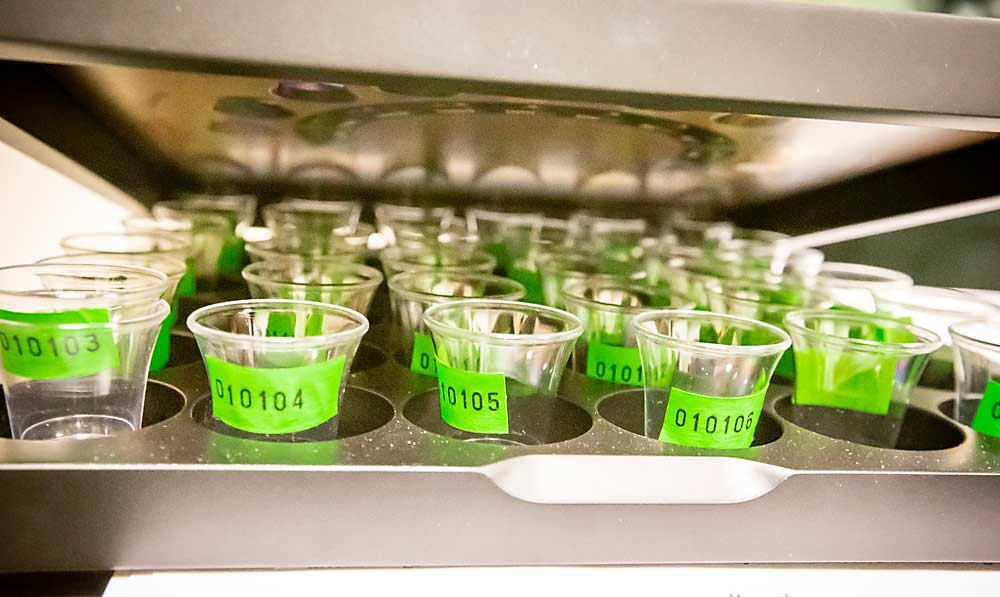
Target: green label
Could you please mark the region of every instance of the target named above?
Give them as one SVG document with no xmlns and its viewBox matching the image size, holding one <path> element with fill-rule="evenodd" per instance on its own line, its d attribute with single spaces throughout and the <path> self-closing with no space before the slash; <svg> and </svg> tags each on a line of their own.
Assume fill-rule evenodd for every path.
<svg viewBox="0 0 1000 597">
<path fill-rule="evenodd" d="M 996 437 L 1000 437 L 1000 382 L 992 380 L 987 382 L 984 395 L 977 410 L 971 426 L 977 432 Z"/>
<path fill-rule="evenodd" d="M 437 376 L 436 361 L 433 342 L 430 336 L 419 333 L 414 333 L 414 337 L 411 364 L 411 371 L 422 375 Z"/>
<path fill-rule="evenodd" d="M 239 274 L 242 270 L 244 258 L 244 240 L 238 236 L 231 239 L 224 244 L 221 251 L 217 265 L 218 272 L 224 274 Z"/>
<path fill-rule="evenodd" d="M 195 294 L 196 288 L 196 277 L 194 259 L 187 259 L 185 273 L 178 284 L 177 293 L 178 296 L 191 296 Z"/>
<path fill-rule="evenodd" d="M 177 316 L 176 311 L 172 309 L 166 320 L 162 324 L 155 344 L 150 365 L 150 370 L 155 371 L 159 370 L 166 366 L 170 355 L 170 331 L 176 321 Z"/>
<path fill-rule="evenodd" d="M 888 413 L 894 388 L 896 363 L 896 358 L 874 354 L 837 352 L 829 353 L 813 349 L 795 352 L 796 367 L 795 390 L 792 403 L 799 404 L 840 408 L 883 415 Z"/>
<path fill-rule="evenodd" d="M 544 296 L 540 277 L 538 272 L 523 268 L 513 267 L 507 271 L 507 277 L 522 284 L 525 288 L 525 295 L 523 301 L 538 304 L 544 304 Z"/>
<path fill-rule="evenodd" d="M 60 379 L 86 376 L 117 368 L 119 358 L 112 331 L 107 328 L 92 330 L 68 330 L 55 327 L 63 324 L 108 323 L 111 318 L 107 309 L 79 309 L 81 310 L 50 313 L 20 313 L 0 310 L 0 346 L 4 368 L 11 374 L 34 379 Z M 1 320 L 13 321 L 32 325 L 10 325 Z"/>
<path fill-rule="evenodd" d="M 641 357 L 638 349 L 621 347 L 592 342 L 588 346 L 586 376 L 618 384 L 625 384 L 643 387 L 642 362 Z"/>
<path fill-rule="evenodd" d="M 664 442 L 698 448 L 738 449 L 749 447 L 752 443 L 756 426 L 761 414 L 766 388 L 744 397 L 714 397 L 692 393 L 672 387 L 669 394 L 663 425 L 658 440 Z"/>
<path fill-rule="evenodd" d="M 251 433 L 276 434 L 291 433 L 313 428 L 337 415 L 340 389 L 346 357 L 342 355 L 329 361 L 292 368 L 252 368 L 226 362 L 206 355 L 206 366 L 212 390 L 213 415 L 230 426 Z"/>
<path fill-rule="evenodd" d="M 439 379 L 440 405 L 442 419 L 451 426 L 469 432 L 507 434 L 509 430 L 505 375 L 498 373 L 480 373 L 451 368 L 438 361 L 436 365 Z"/>
</svg>

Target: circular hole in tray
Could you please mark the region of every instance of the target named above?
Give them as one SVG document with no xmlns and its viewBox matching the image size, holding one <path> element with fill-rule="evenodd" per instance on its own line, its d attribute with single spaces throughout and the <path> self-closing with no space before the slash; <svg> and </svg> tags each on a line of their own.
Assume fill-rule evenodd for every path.
<svg viewBox="0 0 1000 597">
<path fill-rule="evenodd" d="M 168 385 L 150 379 L 147 383 L 141 428 L 145 428 L 162 422 L 176 415 L 183 409 L 185 402 L 183 394 L 178 390 Z M 0 401 L 0 438 L 12 439 L 12 434 L 5 396 Z M 0 388 L 0 396 L 2 396 L 2 388 Z"/>
<path fill-rule="evenodd" d="M 211 397 L 207 394 L 197 401 L 192 410 L 192 416 L 195 421 L 214 432 L 235 437 L 276 442 L 302 442 L 325 441 L 336 439 L 345 439 L 375 430 L 389 422 L 394 414 L 394 409 L 386 399 L 375 393 L 353 386 L 347 386 L 342 400 L 340 414 L 333 421 L 325 423 L 311 429 L 293 434 L 273 435 L 256 434 L 229 427 L 211 415 Z"/>
<path fill-rule="evenodd" d="M 412 397 L 404 407 L 404 415 L 409 421 L 427 431 L 460 440 L 495 445 L 537 445 L 555 443 L 570 440 L 588 431 L 592 425 L 592 419 L 585 410 L 565 400 L 558 398 L 545 399 L 534 397 L 508 398 L 509 424 L 511 432 L 507 434 L 482 434 L 466 432 L 452 427 L 443 421 L 440 415 L 439 391 L 435 388 Z"/>
<path fill-rule="evenodd" d="M 178 367 L 201 361 L 201 355 L 196 341 L 193 336 L 181 331 L 175 329 L 171 331 L 170 338 L 170 357 L 164 368 Z"/>
<path fill-rule="evenodd" d="M 644 390 L 635 390 L 627 390 L 612 394 L 601 400 L 598 406 L 598 413 L 613 425 L 642 437 L 644 425 Z M 782 434 L 781 426 L 771 415 L 762 411 L 751 446 L 758 447 L 778 440 Z"/>
<path fill-rule="evenodd" d="M 197 291 L 193 296 L 180 296 L 178 302 L 178 326 L 185 328 L 188 316 L 197 309 L 209 305 L 224 302 L 247 299 L 251 298 L 247 286 L 244 284 L 229 280 L 222 280 L 216 289 L 211 290 Z"/>
<path fill-rule="evenodd" d="M 789 396 L 775 402 L 775 411 L 784 419 L 798 426 L 826 436 L 874 447 L 913 451 L 943 450 L 957 446 L 963 442 L 965 437 L 961 429 L 951 422 L 917 407 L 907 406 L 898 433 L 895 445 L 887 445 L 877 437 L 865 436 L 861 430 L 878 430 L 884 427 L 885 416 L 831 407 L 798 405 L 794 409 Z M 874 434 L 884 437 L 885 433 Z"/>
</svg>

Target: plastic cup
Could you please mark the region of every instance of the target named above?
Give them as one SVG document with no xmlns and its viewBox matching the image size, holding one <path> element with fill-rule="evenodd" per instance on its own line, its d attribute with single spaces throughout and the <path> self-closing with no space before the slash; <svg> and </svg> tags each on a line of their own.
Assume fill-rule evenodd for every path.
<svg viewBox="0 0 1000 597">
<path fill-rule="evenodd" d="M 424 322 L 432 335 L 436 356 L 442 420 L 456 431 L 456 436 L 462 439 L 492 443 L 527 445 L 545 441 L 536 434 L 540 429 L 543 438 L 554 424 L 559 382 L 576 340 L 583 331 L 582 324 L 575 316 L 557 309 L 517 302 L 477 299 L 468 299 L 430 306 L 424 313 Z"/>
<path fill-rule="evenodd" d="M 720 220 L 702 220 L 681 216 L 676 216 L 667 223 L 668 240 L 679 245 L 693 247 L 700 247 L 713 244 L 733 238 L 735 227 L 732 222 Z"/>
<path fill-rule="evenodd" d="M 272 231 L 276 239 L 289 238 L 324 238 L 333 235 L 336 231 L 353 232 L 359 223 L 362 207 L 359 201 L 335 201 L 292 198 L 266 206 L 261 210 L 265 225 Z"/>
<path fill-rule="evenodd" d="M 252 263 L 243 269 L 243 277 L 247 283 L 252 297 L 256 299 L 290 299 L 311 301 L 342 306 L 367 314 L 376 290 L 383 280 L 383 275 L 376 268 L 335 259 L 286 257 Z"/>
<path fill-rule="evenodd" d="M 950 326 L 950 334 L 953 341 L 955 379 L 955 400 L 952 415 L 958 421 L 973 428 L 976 432 L 1000 439 L 1000 322 L 977 319 L 958 322 Z"/>
<path fill-rule="evenodd" d="M 0 268 L 0 360 L 12 435 L 16 439 L 98 438 L 140 428 L 150 360 L 159 328 L 171 309 L 160 297 L 169 285 L 165 275 L 149 269 L 103 265 L 51 263 Z"/>
<path fill-rule="evenodd" d="M 672 294 L 668 288 L 638 285 L 622 281 L 587 281 L 568 284 L 563 294 L 567 310 L 583 322 L 584 330 L 581 341 L 576 343 L 572 362 L 574 370 L 589 377 L 613 383 L 643 387 L 642 363 L 631 323 L 635 316 L 645 311 L 660 309 L 690 309 L 695 305 L 685 297 Z"/>
<path fill-rule="evenodd" d="M 835 262 L 825 262 L 816 276 L 816 284 L 830 295 L 836 303 L 866 312 L 876 311 L 875 293 L 909 288 L 913 286 L 913 279 L 907 274 L 890 269 L 858 264 Z"/>
<path fill-rule="evenodd" d="M 374 207 L 377 231 L 389 246 L 395 245 L 407 240 L 436 240 L 439 235 L 448 231 L 452 226 L 455 216 L 453 207 L 435 207 L 405 206 L 381 203 Z"/>
<path fill-rule="evenodd" d="M 219 263 L 223 256 L 223 250 L 232 233 L 228 218 L 211 214 L 201 214 L 188 217 L 183 220 L 143 217 L 131 217 L 123 220 L 123 225 L 128 232 L 163 232 L 176 235 L 188 241 L 190 246 L 186 258 L 190 272 L 178 289 L 178 293 L 182 296 L 193 295 L 200 284 L 204 288 L 211 288 L 215 286 L 219 271 Z"/>
<path fill-rule="evenodd" d="M 151 253 L 83 253 L 72 255 L 53 257 L 42 260 L 37 263 L 92 264 L 148 268 L 163 274 L 167 277 L 168 285 L 161 298 L 171 306 L 170 313 L 162 324 L 155 345 L 150 365 L 150 371 L 156 371 L 165 367 L 170 357 L 170 330 L 177 320 L 177 291 L 188 272 L 185 261 L 175 257 Z"/>
<path fill-rule="evenodd" d="M 176 200 L 164 201 L 154 204 L 152 211 L 155 218 L 175 222 L 190 222 L 193 235 L 203 237 L 207 234 L 225 234 L 223 238 L 213 239 L 210 244 L 222 243 L 218 258 L 215 263 L 196 264 L 196 270 L 203 270 L 202 278 L 215 279 L 206 271 L 214 266 L 216 273 L 230 278 L 238 276 L 243 266 L 244 258 L 244 243 L 241 233 L 243 228 L 252 226 L 256 216 L 256 198 L 249 195 L 221 195 L 187 194 Z M 218 222 L 205 216 L 224 217 L 227 225 L 224 230 L 219 230 L 213 222 Z"/>
<path fill-rule="evenodd" d="M 542 214 L 498 211 L 479 209 L 468 209 L 466 215 L 468 229 L 477 235 L 484 248 L 496 258 L 498 271 L 505 274 L 512 267 L 514 262 L 526 259 L 534 245 L 539 240 L 544 221 Z"/>
<path fill-rule="evenodd" d="M 245 248 L 251 262 L 291 256 L 336 258 L 347 261 L 363 262 L 367 255 L 369 239 L 374 230 L 369 224 L 361 223 L 351 232 L 342 229 L 324 237 L 310 236 L 308 232 L 301 236 L 290 236 L 280 239 L 276 237 L 246 243 Z"/>
<path fill-rule="evenodd" d="M 708 303 L 711 311 L 761 321 L 785 330 L 784 318 L 788 313 L 805 308 L 825 308 L 831 305 L 830 299 L 821 292 L 798 284 L 757 282 L 749 280 L 729 279 L 716 281 L 707 285 Z M 782 355 L 775 370 L 775 374 L 785 379 L 795 379 L 795 363 L 792 349 L 788 349 Z"/>
<path fill-rule="evenodd" d="M 388 247 L 379 254 L 383 271 L 388 279 L 403 272 L 431 270 L 452 273 L 492 273 L 496 266 L 496 259 L 488 253 L 461 243 L 454 245 L 447 243 L 435 243 L 418 248 Z"/>
<path fill-rule="evenodd" d="M 488 274 L 453 273 L 434 271 L 418 271 L 398 274 L 389 279 L 388 284 L 392 311 L 402 335 L 403 357 L 415 373 L 436 377 L 434 346 L 423 318 L 424 311 L 432 305 L 470 298 L 517 301 L 524 297 L 526 289 L 519 283 L 509 279 Z"/>
<path fill-rule="evenodd" d="M 642 313 L 634 318 L 632 325 L 638 341 L 644 372 L 645 419 L 644 432 L 646 436 L 667 443 L 697 448 L 740 449 L 749 447 L 752 443 L 769 383 L 780 356 L 791 344 L 787 333 L 774 326 L 749 319 L 702 311 L 680 310 L 661 310 Z"/>
<path fill-rule="evenodd" d="M 941 346 L 941 339 L 932 331 L 895 319 L 866 313 L 829 310 L 799 310 L 788 314 L 784 321 L 794 344 L 796 375 L 791 411 L 792 421 L 801 426 L 856 443 L 891 448 L 896 447 L 899 432 L 913 389 L 924 369 L 930 354 Z"/>
<path fill-rule="evenodd" d="M 189 316 L 187 323 L 197 340 L 208 373 L 213 423 L 249 437 L 282 441 L 308 441 L 337 438 L 343 394 L 353 358 L 369 324 L 364 315 L 343 307 L 298 300 L 242 300 L 211 305 L 197 310 Z"/>
<path fill-rule="evenodd" d="M 939 387 L 952 387 L 951 377 L 953 372 L 952 343 L 949 327 L 958 322 L 970 319 L 986 319 L 1000 316 L 1000 306 L 980 298 L 970 293 L 952 289 L 921 286 L 914 286 L 906 289 L 886 290 L 875 292 L 875 300 L 877 311 L 931 330 L 942 338 L 943 346 L 931 355 L 929 363 L 922 379 L 923 383 Z"/>
<path fill-rule="evenodd" d="M 536 262 L 544 303 L 555 308 L 564 308 L 565 304 L 563 293 L 568 285 L 583 283 L 610 283 L 642 280 L 645 276 L 641 262 L 615 260 L 591 254 L 561 250 L 540 254 Z"/>
</svg>

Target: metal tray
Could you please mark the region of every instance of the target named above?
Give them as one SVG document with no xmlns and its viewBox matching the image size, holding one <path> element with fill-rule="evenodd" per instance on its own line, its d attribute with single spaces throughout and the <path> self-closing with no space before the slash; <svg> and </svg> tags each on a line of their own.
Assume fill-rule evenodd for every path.
<svg viewBox="0 0 1000 597">
<path fill-rule="evenodd" d="M 0 526 L 6 531 L 0 571 L 345 566 L 791 562 L 1000 562 L 1000 520 L 989 514 L 1000 493 L 1000 441 L 979 435 L 942 414 L 951 392 L 919 388 L 902 429 L 904 451 L 857 445 L 796 426 L 785 417 L 790 388 L 772 384 L 753 448 L 729 451 L 693 450 L 660 443 L 634 433 L 642 417 L 642 391 L 565 373 L 559 425 L 539 435 L 540 446 L 477 445 L 447 437 L 435 423 L 436 389 L 433 379 L 413 374 L 399 361 L 393 329 L 381 299 L 354 365 L 343 407 L 340 440 L 292 444 L 243 439 L 203 426 L 208 385 L 193 337 L 175 330 L 171 367 L 151 375 L 143 430 L 114 438 L 76 442 L 34 442 L 0 439 Z"/>
</svg>

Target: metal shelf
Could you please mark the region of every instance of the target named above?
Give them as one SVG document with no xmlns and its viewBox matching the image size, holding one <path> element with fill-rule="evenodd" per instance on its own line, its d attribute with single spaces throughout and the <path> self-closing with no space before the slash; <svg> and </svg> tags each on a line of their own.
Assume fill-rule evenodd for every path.
<svg viewBox="0 0 1000 597">
<path fill-rule="evenodd" d="M 1000 132 L 1000 68 L 1000 20 L 931 14 L 887 12 L 753 0 L 634 0 L 573 2 L 568 0 L 490 4 L 443 0 L 426 1 L 300 0 L 277 3 L 264 0 L 179 1 L 166 3 L 155 0 L 54 2 L 7 0 L 0 11 L 0 58 L 74 64 L 109 64 L 264 75 L 277 73 L 367 83 L 401 77 L 400 84 L 428 85 L 413 78 L 432 78 L 445 88 L 473 91 L 506 85 L 509 95 L 575 97 L 662 109 L 693 109 L 886 122 Z"/>
</svg>

